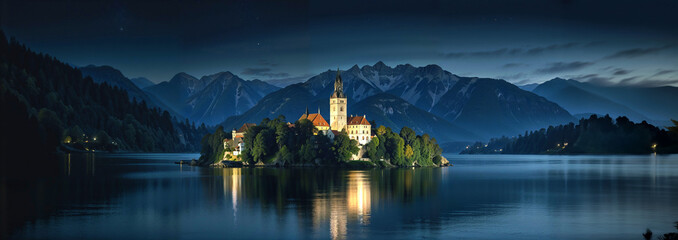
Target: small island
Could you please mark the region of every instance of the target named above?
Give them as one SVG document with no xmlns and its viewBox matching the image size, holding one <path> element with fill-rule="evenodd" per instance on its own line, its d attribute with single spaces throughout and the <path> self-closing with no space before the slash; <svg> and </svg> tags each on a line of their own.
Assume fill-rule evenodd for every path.
<svg viewBox="0 0 678 240">
<path fill-rule="evenodd" d="M 652 125 L 644 121 L 640 123 L 634 123 L 626 117 L 619 117 L 613 120 L 608 114 L 602 117 L 593 114 L 587 119 L 581 119 L 578 124 L 570 123 L 565 125 L 553 126 L 544 129 L 528 132 L 517 137 L 504 137 L 492 139 L 487 143 L 478 142 L 465 148 L 460 154 L 649 154 L 653 153 L 662 154 L 669 154 L 678 153 L 678 121 L 672 120 L 675 126 L 667 127 L 668 131 Z"/>
<path fill-rule="evenodd" d="M 202 140 L 201 156 L 197 164 L 202 166 L 225 167 L 250 166 L 274 166 L 278 167 L 299 166 L 337 166 L 353 168 L 380 167 L 445 166 L 450 164 L 442 155 L 442 151 L 435 138 L 431 138 L 428 134 L 416 135 L 415 131 L 408 127 L 403 127 L 398 134 L 386 126 L 375 128 L 376 124 L 368 122 L 366 115 L 355 116 L 347 114 L 347 97 L 343 91 L 343 82 L 338 70 L 333 92 L 330 98 L 330 123 L 319 113 L 309 113 L 308 108 L 295 123 L 287 122 L 285 116 L 279 116 L 274 119 L 263 119 L 259 125 L 252 123 L 245 123 L 237 130 L 233 129 L 230 135 L 225 132 L 222 126 L 218 127 L 214 133 L 205 135 Z"/>
</svg>

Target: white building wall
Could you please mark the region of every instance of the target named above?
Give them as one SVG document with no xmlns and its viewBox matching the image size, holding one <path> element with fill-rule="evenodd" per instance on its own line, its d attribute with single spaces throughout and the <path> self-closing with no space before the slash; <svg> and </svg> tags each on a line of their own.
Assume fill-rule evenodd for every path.
<svg viewBox="0 0 678 240">
<path fill-rule="evenodd" d="M 369 125 L 348 125 L 347 130 L 350 139 L 353 139 L 357 141 L 360 145 L 364 145 L 370 142 L 371 138 L 371 126 Z"/>
</svg>

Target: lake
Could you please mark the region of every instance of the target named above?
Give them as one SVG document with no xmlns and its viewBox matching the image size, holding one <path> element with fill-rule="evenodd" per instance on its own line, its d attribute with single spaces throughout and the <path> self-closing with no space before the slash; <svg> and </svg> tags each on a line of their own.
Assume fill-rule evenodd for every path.
<svg viewBox="0 0 678 240">
<path fill-rule="evenodd" d="M 324 168 L 296 168 L 292 169 L 250 168 L 215 169 L 175 165 L 174 161 L 197 158 L 197 154 L 74 154 L 63 157 L 59 176 L 51 177 L 35 176 L 27 180 L 2 178 L 0 182 L 0 214 L 3 238 L 22 239 L 198 239 L 408 239 L 419 238 L 450 239 L 642 239 L 641 234 L 649 227 L 656 234 L 674 231 L 673 222 L 678 221 L 678 155 L 596 156 L 446 155 L 454 167 L 358 170 L 343 170 Z"/>
</svg>

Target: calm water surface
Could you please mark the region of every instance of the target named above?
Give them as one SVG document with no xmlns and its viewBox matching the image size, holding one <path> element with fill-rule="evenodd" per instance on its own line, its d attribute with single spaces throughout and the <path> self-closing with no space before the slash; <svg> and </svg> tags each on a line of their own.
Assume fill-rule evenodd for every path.
<svg viewBox="0 0 678 240">
<path fill-rule="evenodd" d="M 678 156 L 487 156 L 447 155 L 454 167 L 440 168 L 355 170 L 313 169 L 214 169 L 174 165 L 174 161 L 199 157 L 195 154 L 103 154 L 66 155 L 60 177 L 39 177 L 33 180 L 4 179 L 0 180 L 2 236 L 17 239 L 201 239 L 205 238 L 236 239 L 345 239 L 406 239 L 419 238 L 502 239 L 641 239 L 641 233 L 649 227 L 656 233 L 674 231 L 673 222 L 678 220 Z"/>
</svg>

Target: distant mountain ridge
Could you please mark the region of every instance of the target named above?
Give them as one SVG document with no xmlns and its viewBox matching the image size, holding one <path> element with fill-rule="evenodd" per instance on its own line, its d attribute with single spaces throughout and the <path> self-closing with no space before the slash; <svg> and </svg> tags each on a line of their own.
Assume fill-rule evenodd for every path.
<svg viewBox="0 0 678 240">
<path fill-rule="evenodd" d="M 233 115 L 240 114 L 254 106 L 257 102 L 267 94 L 280 88 L 271 85 L 259 80 L 246 81 L 229 72 L 222 72 L 215 74 L 204 76 L 199 79 L 183 72 L 175 75 L 172 79 L 147 88 L 146 91 L 160 99 L 173 109 L 182 114 L 192 121 L 201 122 L 210 125 L 218 124 L 228 117 Z"/>
<path fill-rule="evenodd" d="M 246 81 L 229 72 L 221 72 L 219 73 L 202 77 L 200 81 L 207 82 L 211 82 L 199 92 L 189 97 L 186 102 L 182 110 L 190 119 L 212 125 L 220 123 L 225 119 L 230 116 L 241 114 L 253 107 L 263 97 L 279 88 L 259 80 Z"/>
<path fill-rule="evenodd" d="M 438 140 L 445 141 L 451 141 L 463 139 L 475 139 L 479 137 L 473 133 L 462 128 L 434 114 L 425 111 L 396 96 L 386 93 L 379 93 L 363 100 L 353 105 L 353 112 L 362 113 L 369 116 L 368 120 L 374 120 L 380 125 L 392 128 L 393 130 L 398 131 L 404 126 L 408 126 L 418 133 L 425 133 L 431 135 L 437 136 Z M 443 135 L 437 133 L 437 132 L 446 133 Z"/>
<path fill-rule="evenodd" d="M 447 140 L 470 140 L 483 139 L 500 135 L 516 135 L 527 129 L 535 129 L 574 120 L 570 114 L 559 106 L 533 93 L 522 90 L 502 80 L 469 78 L 463 78 L 452 74 L 435 65 L 416 67 L 408 64 L 389 67 L 381 61 L 372 66 L 366 65 L 361 68 L 356 65 L 341 73 L 344 84 L 344 91 L 348 97 L 348 114 L 366 114 L 368 118 L 382 116 L 385 122 L 395 123 L 395 121 L 386 121 L 386 116 L 391 119 L 412 119 L 406 113 L 418 110 L 406 111 L 402 109 L 386 114 L 383 108 L 376 107 L 376 99 L 372 99 L 367 103 L 355 104 L 381 93 L 391 94 L 388 98 L 394 101 L 401 100 L 431 115 L 423 115 L 416 124 L 422 129 L 437 129 L 433 125 L 439 124 L 441 118 L 454 127 L 461 126 L 467 134 L 460 135 L 474 135 L 473 139 L 447 136 L 441 130 L 431 134 Z M 293 123 L 305 108 L 314 109 L 319 108 L 323 113 L 328 113 L 328 99 L 333 90 L 333 84 L 337 71 L 329 70 L 311 78 L 306 82 L 291 85 L 265 96 L 251 109 L 241 115 L 230 117 L 221 124 L 226 128 L 234 128 L 245 122 L 259 122 L 262 118 L 284 115 Z M 490 104 L 492 108 L 483 108 L 482 104 Z M 501 109 L 500 106 L 509 106 L 510 110 Z M 480 96 L 487 98 L 483 101 Z"/>
<path fill-rule="evenodd" d="M 497 136 L 506 135 L 511 136 L 526 130 L 533 130 L 551 125 L 569 122 L 575 120 L 568 112 L 557 104 L 535 94 L 521 89 L 514 85 L 502 80 L 483 78 L 473 78 L 463 77 L 445 94 L 431 112 L 443 117 L 449 121 L 467 129 L 472 129 L 476 133 L 482 136 Z"/>
<path fill-rule="evenodd" d="M 155 83 L 144 77 L 139 77 L 135 78 L 131 78 L 130 80 L 137 86 L 142 89 L 155 85 Z"/>
<path fill-rule="evenodd" d="M 541 84 L 533 90 L 533 92 L 548 99 L 557 103 L 565 108 L 573 114 L 590 114 L 594 113 L 602 116 L 608 114 L 614 117 L 619 116 L 626 116 L 633 121 L 641 121 L 645 120 L 659 126 L 670 124 L 669 119 L 678 117 L 678 109 L 672 103 L 678 102 L 678 88 L 674 87 L 646 87 L 601 86 L 574 80 L 567 80 L 559 78 L 555 78 Z"/>
<path fill-rule="evenodd" d="M 206 87 L 208 83 L 206 79 L 200 80 L 186 73 L 182 72 L 173 76 L 169 81 L 165 81 L 144 89 L 146 91 L 160 99 L 177 112 L 179 112 L 185 116 L 188 114 L 182 110 L 185 103 L 188 98 Z"/>
<path fill-rule="evenodd" d="M 153 107 L 157 107 L 166 110 L 175 116 L 184 117 L 182 115 L 166 104 L 161 100 L 152 95 L 148 94 L 120 72 L 118 69 L 106 65 L 102 66 L 88 65 L 88 66 L 77 68 L 82 72 L 83 76 L 88 76 L 92 78 L 95 83 L 106 83 L 111 86 L 117 87 L 128 92 L 129 99 L 135 99 L 138 101 L 145 101 L 148 106 Z"/>
</svg>

